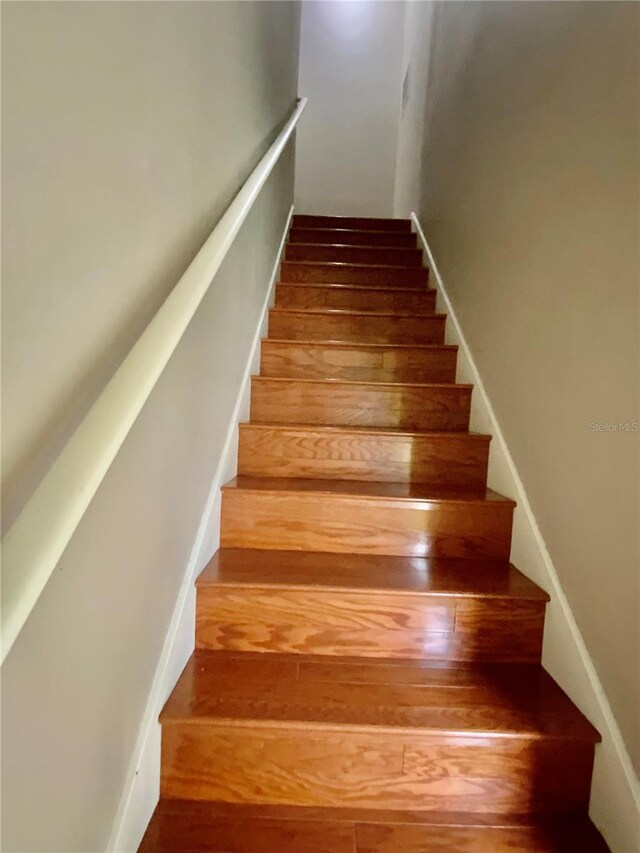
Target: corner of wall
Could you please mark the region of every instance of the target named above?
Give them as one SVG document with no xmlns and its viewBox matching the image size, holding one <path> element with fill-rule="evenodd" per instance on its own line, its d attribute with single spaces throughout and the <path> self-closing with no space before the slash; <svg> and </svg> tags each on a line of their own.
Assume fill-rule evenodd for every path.
<svg viewBox="0 0 640 853">
<path fill-rule="evenodd" d="M 547 609 L 542 664 L 601 733 L 602 739 L 596 750 L 589 814 L 615 853 L 632 853 L 640 850 L 640 785 L 609 702 L 574 617 L 551 557 L 548 551 L 489 397 L 416 213 L 412 211 L 411 218 L 428 259 L 443 312 L 448 313 L 447 342 L 459 346 L 458 380 L 474 384 L 475 390 L 472 400 L 471 425 L 474 430 L 490 433 L 493 437 L 490 457 L 489 478 L 492 486 L 517 500 L 512 541 L 512 559 L 524 573 L 550 593 L 551 601 Z"/>
<path fill-rule="evenodd" d="M 294 209 L 292 205 L 285 224 L 259 319 L 227 431 L 224 444 L 185 570 L 154 677 L 111 834 L 106 850 L 116 853 L 128 853 L 137 849 L 159 799 L 160 772 L 161 729 L 158 719 L 162 708 L 195 647 L 195 579 L 219 545 L 221 496 L 221 485 L 236 474 L 238 424 L 248 417 L 252 376 L 259 366 L 259 343 L 266 330 L 267 317 L 282 254 Z"/>
</svg>

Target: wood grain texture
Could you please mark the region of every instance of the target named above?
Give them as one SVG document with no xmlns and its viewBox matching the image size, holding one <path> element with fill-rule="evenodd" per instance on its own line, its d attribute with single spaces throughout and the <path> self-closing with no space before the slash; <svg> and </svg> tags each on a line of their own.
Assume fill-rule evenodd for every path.
<svg viewBox="0 0 640 853">
<path fill-rule="evenodd" d="M 486 484 L 490 436 L 466 433 L 416 433 L 355 428 L 267 425 L 259 423 L 240 424 L 239 438 L 238 473 L 254 476 L 281 476 L 399 482 L 419 482 L 445 486 L 483 488 Z"/>
<path fill-rule="evenodd" d="M 429 497 L 416 491 L 404 497 L 389 492 L 385 495 L 382 487 L 401 484 L 365 483 L 350 483 L 346 481 L 295 480 L 240 477 L 223 488 L 221 546 L 235 548 L 254 548 L 416 556 L 509 559 L 513 502 L 491 495 L 466 498 Z M 372 485 L 377 491 L 366 493 L 366 485 Z M 358 487 L 350 493 L 345 487 L 350 485 Z"/>
<path fill-rule="evenodd" d="M 406 810 L 406 821 L 428 819 L 424 810 L 487 814 L 555 813 L 586 808 L 596 732 L 538 665 L 461 665 L 421 662 L 320 658 L 315 656 L 197 651 L 187 666 L 163 712 L 163 796 L 241 803 Z"/>
<path fill-rule="evenodd" d="M 478 745 L 484 737 L 550 739 L 559 745 L 572 740 L 592 744 L 600 739 L 595 730 L 548 675 L 537 665 L 503 664 L 467 664 L 427 661 L 396 661 L 366 658 L 332 658 L 307 655 L 215 652 L 196 650 L 179 680 L 163 712 L 162 722 L 208 722 L 215 718 L 219 724 L 242 725 L 254 722 L 274 726 L 285 721 L 289 727 L 315 731 L 321 726 L 340 732 L 344 730 L 399 735 L 465 736 Z"/>
<path fill-rule="evenodd" d="M 255 853 L 260 850 L 270 853 L 445 853 L 568 853 L 571 849 L 586 853 L 607 853 L 608 848 L 591 822 L 582 815 L 542 816 L 505 820 L 504 816 L 455 813 L 400 812 L 387 810 L 269 806 L 163 799 L 158 805 L 141 846 L 140 853 Z"/>
<path fill-rule="evenodd" d="M 257 853 L 423 853 L 457 849 L 468 853 L 606 851 L 606 846 L 586 817 L 597 732 L 540 665 L 545 609 L 549 596 L 508 563 L 514 502 L 486 489 L 489 437 L 468 433 L 471 386 L 454 384 L 457 348 L 444 345 L 445 315 L 435 315 L 435 300 L 409 220 L 295 215 L 269 320 L 269 338 L 261 343 L 261 375 L 252 379 L 251 422 L 240 426 L 238 478 L 223 487 L 220 548 L 197 581 L 196 649 L 162 712 L 162 799 L 140 849 L 149 853 Z"/>
<path fill-rule="evenodd" d="M 550 595 L 505 561 L 478 559 L 432 559 L 421 557 L 402 558 L 397 556 L 344 554 L 339 556 L 316 552 L 264 550 L 256 549 L 218 549 L 198 578 L 196 584 L 199 590 L 208 586 L 219 588 L 237 587 L 263 589 L 272 586 L 299 589 L 319 589 L 340 595 L 344 590 L 366 590 L 372 595 L 382 592 L 396 592 L 449 597 L 462 597 L 468 601 L 481 600 L 547 603 Z"/>
<path fill-rule="evenodd" d="M 381 382 L 451 383 L 455 381 L 457 354 L 457 347 L 449 345 L 395 345 L 301 341 L 275 340 L 266 339 L 261 342 L 261 375 L 275 377 L 309 379 L 341 379 L 350 381 Z"/>
<path fill-rule="evenodd" d="M 161 796 L 270 804 L 399 809 L 426 808 L 456 811 L 503 813 L 528 811 L 552 813 L 586 808 L 588 795 L 581 777 L 591 769 L 593 745 L 576 742 L 563 743 L 564 762 L 558 762 L 557 745 L 546 740 L 453 738 L 417 738 L 410 747 L 403 735 L 397 736 L 301 729 L 290 731 L 274 727 L 217 725 L 213 722 L 194 724 L 166 721 L 162 771 Z M 404 754 L 411 747 L 416 760 L 405 763 Z M 549 765 L 558 766 L 558 773 L 548 773 Z"/>
<path fill-rule="evenodd" d="M 388 313 L 360 312 L 343 310 L 313 309 L 300 310 L 279 308 L 269 310 L 269 336 L 280 339 L 297 340 L 348 341 L 367 343 L 395 343 L 440 344 L 444 342 L 446 316 L 441 314 L 403 315 Z"/>
<path fill-rule="evenodd" d="M 251 420 L 263 423 L 377 427 L 435 431 L 466 431 L 469 425 L 471 386 L 439 384 L 394 384 L 282 379 L 258 376 L 252 378 L 251 395 Z"/>
<path fill-rule="evenodd" d="M 301 653 L 325 655 L 473 661 L 540 662 L 545 603 L 508 601 L 507 606 L 490 600 L 478 601 L 472 610 L 464 608 L 464 599 L 394 592 L 348 591 L 278 588 L 272 584 L 267 588 L 217 588 L 211 585 L 199 589 L 196 628 L 196 643 L 199 648 L 246 651 Z"/>
<path fill-rule="evenodd" d="M 356 311 L 390 312 L 426 314 L 435 312 L 436 290 L 409 288 L 393 288 L 387 289 L 380 287 L 369 288 L 362 285 L 313 285 L 280 282 L 276 286 L 275 306 L 279 308 L 292 308 L 296 309 L 323 308 Z"/>
<path fill-rule="evenodd" d="M 411 220 L 390 218 L 373 218 L 338 216 L 295 214 L 292 220 L 292 227 L 344 229 L 404 232 L 411 233 Z"/>
<path fill-rule="evenodd" d="M 417 234 L 409 232 L 377 231 L 369 230 L 305 228 L 293 227 L 290 231 L 288 237 L 289 244 L 301 243 L 330 244 L 336 243 L 348 245 L 417 247 Z"/>
<path fill-rule="evenodd" d="M 355 853 L 354 826 L 346 822 L 258 819 L 237 818 L 221 815 L 210 816 L 203 813 L 178 813 L 162 808 L 163 803 L 158 808 L 139 849 L 140 853 L 241 853 L 327 853 Z"/>
<path fill-rule="evenodd" d="M 289 260 L 348 263 L 355 264 L 406 266 L 422 266 L 422 250 L 417 248 L 393 247 L 377 247 L 372 245 L 360 246 L 351 246 L 347 244 L 340 244 L 337 239 L 333 244 L 293 243 L 288 243 L 285 250 L 285 258 Z"/>
<path fill-rule="evenodd" d="M 280 271 L 280 280 L 287 282 L 329 283 L 349 283 L 356 284 L 406 287 L 411 286 L 423 288 L 427 285 L 429 273 L 428 269 L 419 267 L 406 267 L 394 265 L 352 265 L 326 262 L 282 261 Z"/>
<path fill-rule="evenodd" d="M 356 824 L 356 853 L 460 853 L 569 853 L 574 850 L 583 853 L 606 853 L 608 848 L 601 836 L 590 821 L 585 817 L 568 816 L 554 821 L 542 821 L 532 826 L 451 826 L 431 828 L 398 824 Z"/>
</svg>

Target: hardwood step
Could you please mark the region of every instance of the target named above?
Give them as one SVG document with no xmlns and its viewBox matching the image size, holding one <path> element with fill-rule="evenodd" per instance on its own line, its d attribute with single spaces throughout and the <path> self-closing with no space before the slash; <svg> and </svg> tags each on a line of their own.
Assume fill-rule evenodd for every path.
<svg viewBox="0 0 640 853">
<path fill-rule="evenodd" d="M 294 214 L 292 221 L 293 228 L 318 228 L 362 230 L 411 232 L 412 225 L 411 220 L 390 218 L 372 218 L 341 216 L 313 215 L 304 214 Z"/>
<path fill-rule="evenodd" d="M 337 426 L 361 426 L 412 430 L 462 432 L 468 431 L 472 386 L 457 384 L 412 384 L 292 379 L 258 376 L 252 378 L 251 403 L 251 421 L 267 423 Z"/>
<path fill-rule="evenodd" d="M 322 308 L 393 313 L 429 314 L 435 312 L 436 291 L 430 289 L 366 287 L 361 285 L 314 285 L 284 282 L 276 284 L 275 306 L 281 308 Z"/>
<path fill-rule="evenodd" d="M 609 849 L 604 840 L 586 814 L 562 816 L 551 820 L 540 819 L 531 825 L 504 826 L 499 825 L 469 826 L 461 824 L 442 827 L 374 824 L 356 825 L 355 832 L 356 853 L 440 853 L 463 850 L 467 853 L 551 853 L 568 853 L 573 850 L 582 853 L 606 853 Z"/>
<path fill-rule="evenodd" d="M 336 555 L 243 549 L 219 549 L 198 579 L 196 647 L 231 651 L 280 652 L 335 656 L 501 662 L 540 662 L 545 605 L 549 596 L 520 573 L 505 563 L 481 560 L 429 560 L 425 558 L 372 557 L 365 555 Z"/>
<path fill-rule="evenodd" d="M 338 379 L 369 382 L 455 383 L 457 353 L 457 347 L 452 345 L 399 345 L 347 343 L 266 339 L 261 342 L 261 375 L 273 377 L 311 379 Z"/>
<path fill-rule="evenodd" d="M 486 558 L 504 560 L 509 558 L 514 502 L 492 491 L 440 489 L 415 484 L 276 478 L 239 476 L 223 487 L 221 547 L 411 556 L 466 558 Z"/>
<path fill-rule="evenodd" d="M 337 262 L 351 264 L 409 266 L 422 267 L 422 249 L 411 247 L 377 247 L 372 245 L 358 246 L 351 246 L 347 244 L 341 244 L 336 240 L 334 244 L 288 243 L 285 250 L 286 260 L 299 261 L 324 262 Z"/>
<path fill-rule="evenodd" d="M 407 315 L 367 311 L 355 311 L 324 309 L 309 309 L 303 310 L 275 308 L 269 311 L 269 336 L 280 339 L 299 340 L 350 341 L 368 343 L 444 343 L 446 315 L 438 314 Z"/>
<path fill-rule="evenodd" d="M 371 285 L 409 287 L 426 287 L 428 281 L 429 269 L 422 267 L 410 267 L 394 265 L 360 265 L 325 262 L 289 261 L 285 260 L 281 263 L 280 277 L 281 281 L 309 283 L 346 283 Z"/>
<path fill-rule="evenodd" d="M 504 664 L 473 666 L 403 661 L 399 666 L 369 659 L 345 658 L 339 661 L 315 656 L 195 651 L 163 712 L 162 797 L 263 804 L 510 814 L 586 811 L 596 732 L 540 666 Z"/>
<path fill-rule="evenodd" d="M 510 816 L 418 811 L 404 812 L 376 809 L 320 808 L 297 806 L 261 806 L 252 804 L 163 799 L 159 802 L 138 853 L 257 853 L 418 853 L 571 853 L 608 853 L 609 849 L 598 831 L 586 815 L 539 816 Z"/>
<path fill-rule="evenodd" d="M 410 232 L 382 231 L 326 228 L 313 228 L 293 227 L 288 233 L 288 243 L 295 243 L 331 244 L 336 243 L 347 245 L 367 245 L 409 247 L 417 247 L 417 234 Z"/>
<path fill-rule="evenodd" d="M 293 427 L 253 422 L 240 425 L 238 473 L 254 476 L 282 476 L 398 482 L 418 482 L 441 486 L 481 488 L 486 487 L 490 436 L 471 433 L 436 433 L 373 429 L 365 427 L 324 427 L 301 425 Z"/>
</svg>

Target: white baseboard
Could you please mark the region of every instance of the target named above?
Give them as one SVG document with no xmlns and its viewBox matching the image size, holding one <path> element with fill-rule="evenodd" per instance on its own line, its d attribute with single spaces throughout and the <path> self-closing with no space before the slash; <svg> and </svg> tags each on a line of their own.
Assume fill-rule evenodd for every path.
<svg viewBox="0 0 640 853">
<path fill-rule="evenodd" d="M 590 816 L 607 841 L 613 853 L 638 853 L 640 849 L 640 785 L 611 708 L 579 629 L 551 558 L 482 379 L 447 292 L 432 252 L 416 214 L 412 213 L 411 218 L 428 259 L 443 311 L 448 314 L 447 341 L 459 346 L 458 373 L 459 381 L 474 383 L 471 422 L 472 429 L 493 434 L 489 475 L 491 486 L 517 500 L 513 531 L 512 558 L 520 570 L 550 593 L 551 599 L 547 612 L 542 663 L 601 733 L 602 743 L 597 747 L 590 806 Z"/>
<path fill-rule="evenodd" d="M 251 379 L 259 364 L 259 343 L 266 330 L 267 315 L 293 211 L 293 205 L 288 215 L 272 271 L 268 288 L 232 414 L 230 418 L 223 447 L 185 571 L 154 678 L 111 835 L 106 849 L 115 853 L 133 853 L 138 847 L 159 798 L 160 770 L 160 726 L 158 718 L 162 708 L 194 649 L 195 627 L 195 579 L 219 545 L 219 522 L 222 484 L 235 475 L 238 424 L 248 416 Z"/>
</svg>

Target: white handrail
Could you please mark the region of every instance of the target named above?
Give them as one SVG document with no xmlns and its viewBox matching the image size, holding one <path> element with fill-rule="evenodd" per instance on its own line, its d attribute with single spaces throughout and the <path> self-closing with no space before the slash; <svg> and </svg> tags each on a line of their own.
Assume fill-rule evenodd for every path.
<svg viewBox="0 0 640 853">
<path fill-rule="evenodd" d="M 253 171 L 183 275 L 106 386 L 39 485 L 3 539 L 2 604 L 2 662 L 8 654 L 111 464 L 211 284 L 233 241 L 296 126 L 308 100 L 303 97 L 273 143 Z"/>
</svg>

